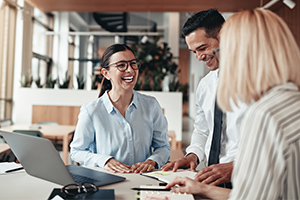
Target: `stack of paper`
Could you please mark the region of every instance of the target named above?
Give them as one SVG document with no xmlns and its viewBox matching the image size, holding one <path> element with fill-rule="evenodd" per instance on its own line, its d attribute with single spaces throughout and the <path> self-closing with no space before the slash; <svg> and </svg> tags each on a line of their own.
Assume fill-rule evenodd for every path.
<svg viewBox="0 0 300 200">
<path fill-rule="evenodd" d="M 11 170 L 18 169 L 23 166 L 20 164 L 18 164 L 14 162 L 1 162 L 0 165 L 0 174 L 6 174 L 6 171 Z M 22 170 L 18 170 L 10 172 L 11 173 L 23 172 L 25 171 L 23 168 Z"/>
<path fill-rule="evenodd" d="M 193 195 L 189 194 L 177 194 L 167 191 L 156 191 L 146 190 L 148 191 L 143 190 L 141 191 L 140 192 L 140 200 L 194 200 L 194 199 Z M 147 189 L 156 188 L 154 189 L 160 188 L 164 189 L 164 186 L 155 186 L 141 185 L 140 188 L 149 188 Z"/>
</svg>

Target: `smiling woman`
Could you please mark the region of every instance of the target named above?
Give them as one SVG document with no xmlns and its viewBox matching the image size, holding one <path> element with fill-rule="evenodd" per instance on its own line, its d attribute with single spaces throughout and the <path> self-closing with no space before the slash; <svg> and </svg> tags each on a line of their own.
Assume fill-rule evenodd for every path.
<svg viewBox="0 0 300 200">
<path fill-rule="evenodd" d="M 114 44 L 106 49 L 102 58 L 102 68 L 101 72 L 105 79 L 100 92 L 99 98 L 93 102 L 83 105 L 80 112 L 73 142 L 71 144 L 71 158 L 75 161 L 87 166 L 99 166 L 113 172 L 132 173 L 137 173 L 149 171 L 162 166 L 169 160 L 170 154 L 170 145 L 167 131 L 168 129 L 167 121 L 157 100 L 153 97 L 141 94 L 133 90 L 139 74 L 139 69 L 140 65 L 131 48 L 123 44 Z"/>
</svg>

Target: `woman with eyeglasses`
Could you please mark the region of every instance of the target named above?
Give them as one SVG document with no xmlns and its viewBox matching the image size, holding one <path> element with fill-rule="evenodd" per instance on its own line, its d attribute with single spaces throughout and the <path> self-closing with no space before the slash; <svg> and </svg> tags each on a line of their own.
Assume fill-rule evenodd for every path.
<svg viewBox="0 0 300 200">
<path fill-rule="evenodd" d="M 70 146 L 71 150 L 70 155 L 71 159 L 85 166 L 98 166 L 112 172 L 129 173 L 138 173 L 150 171 L 156 168 L 160 168 L 169 160 L 170 154 L 170 149 L 169 138 L 167 132 L 168 128 L 167 121 L 157 100 L 153 97 L 141 94 L 133 89 L 138 78 L 139 73 L 140 61 L 136 59 L 133 51 L 129 46 L 122 44 L 115 44 L 108 47 L 105 51 L 102 58 L 102 68 L 101 73 L 105 77 L 100 93 L 99 98 L 90 103 L 83 105 L 81 108 L 73 140 Z"/>
<path fill-rule="evenodd" d="M 229 18 L 222 27 L 220 39 L 220 77 L 217 94 L 217 98 L 220 108 L 224 111 L 231 111 L 233 104 L 241 101 L 250 105 L 241 123 L 241 136 L 232 174 L 232 190 L 204 184 L 187 178 L 178 178 L 169 183 L 166 188 L 171 188 L 175 192 L 184 192 L 198 194 L 210 199 L 240 199 L 244 200 L 251 199 L 300 199 L 300 90 L 300 52 L 296 42 L 286 23 L 281 18 L 271 11 L 258 8 L 258 9 L 242 11 Z M 173 187 L 178 185 L 182 187 Z"/>
</svg>

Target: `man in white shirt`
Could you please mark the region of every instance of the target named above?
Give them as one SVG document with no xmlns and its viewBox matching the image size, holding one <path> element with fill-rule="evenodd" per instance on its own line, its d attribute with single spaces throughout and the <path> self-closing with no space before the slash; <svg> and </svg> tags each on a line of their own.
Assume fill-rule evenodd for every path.
<svg viewBox="0 0 300 200">
<path fill-rule="evenodd" d="M 218 81 L 219 65 L 217 56 L 215 53 L 219 46 L 219 35 L 222 25 L 225 21 L 221 14 L 215 9 L 208 9 L 210 10 L 201 11 L 190 17 L 182 28 L 182 32 L 185 37 L 186 42 L 190 51 L 192 51 L 198 60 L 205 62 L 210 71 L 199 83 L 196 94 L 196 104 L 197 112 L 190 146 L 186 150 L 186 156 L 175 161 L 165 165 L 162 170 L 166 171 L 172 168 L 174 172 L 180 167 L 190 167 L 194 172 L 198 163 L 209 158 L 213 135 L 214 127 L 214 119 L 215 103 Z M 222 121 L 220 145 L 218 164 L 213 164 L 199 171 L 196 176 L 195 179 L 201 182 L 214 185 L 218 185 L 231 182 L 231 177 L 233 166 L 233 162 L 236 154 L 239 137 L 239 128 L 246 106 L 242 106 L 235 112 L 229 112 L 223 113 Z"/>
</svg>

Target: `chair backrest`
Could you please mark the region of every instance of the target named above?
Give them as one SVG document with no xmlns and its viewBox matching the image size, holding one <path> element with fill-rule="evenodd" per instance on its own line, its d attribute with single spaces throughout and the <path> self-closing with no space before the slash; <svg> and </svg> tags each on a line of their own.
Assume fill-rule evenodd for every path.
<svg viewBox="0 0 300 200">
<path fill-rule="evenodd" d="M 42 133 L 40 131 L 36 130 L 16 130 L 12 131 L 15 132 L 29 135 L 39 137 L 43 137 Z"/>
</svg>

